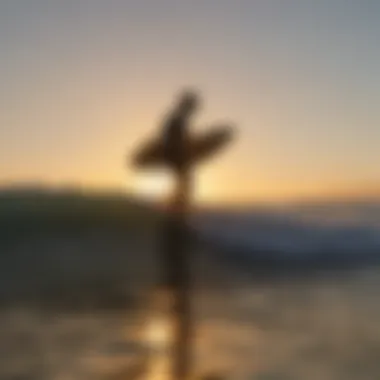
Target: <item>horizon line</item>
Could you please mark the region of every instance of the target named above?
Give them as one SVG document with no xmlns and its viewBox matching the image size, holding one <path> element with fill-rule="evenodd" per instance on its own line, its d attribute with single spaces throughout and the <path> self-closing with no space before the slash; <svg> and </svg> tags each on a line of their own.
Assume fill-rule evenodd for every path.
<svg viewBox="0 0 380 380">
<path fill-rule="evenodd" d="M 244 197 L 214 197 L 214 199 L 199 199 L 194 202 L 196 206 L 204 207 L 211 206 L 218 206 L 233 207 L 237 208 L 249 205 L 278 204 L 305 203 L 335 203 L 376 202 L 380 202 L 380 191 L 375 190 L 367 192 L 354 191 L 323 193 L 316 195 L 293 195 L 265 197 L 255 196 L 251 198 Z M 44 181 L 0 181 L 0 192 L 13 191 L 33 191 L 61 193 L 68 192 L 85 194 L 92 195 L 90 194 L 118 195 L 138 200 L 143 200 L 149 203 L 162 203 L 165 197 L 154 199 L 142 196 L 120 186 L 93 186 L 70 182 L 58 184 Z"/>
</svg>

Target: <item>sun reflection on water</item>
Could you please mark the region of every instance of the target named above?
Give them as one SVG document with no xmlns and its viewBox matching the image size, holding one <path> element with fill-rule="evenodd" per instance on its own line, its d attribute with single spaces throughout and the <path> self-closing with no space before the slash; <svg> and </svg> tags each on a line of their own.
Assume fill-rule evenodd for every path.
<svg viewBox="0 0 380 380">
<path fill-rule="evenodd" d="M 146 340 L 150 356 L 149 364 L 147 370 L 148 372 L 146 378 L 148 380 L 168 380 L 170 373 L 170 350 L 172 339 L 172 327 L 168 316 L 162 315 L 154 316 L 148 324 L 146 331 Z"/>
</svg>

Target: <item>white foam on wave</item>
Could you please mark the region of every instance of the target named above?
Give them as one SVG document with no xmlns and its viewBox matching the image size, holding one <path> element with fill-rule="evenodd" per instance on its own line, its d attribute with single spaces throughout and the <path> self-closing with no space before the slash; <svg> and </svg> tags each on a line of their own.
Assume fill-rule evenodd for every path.
<svg viewBox="0 0 380 380">
<path fill-rule="evenodd" d="M 352 204 L 329 203 L 316 205 L 297 205 L 261 210 L 255 209 L 243 211 L 211 211 L 203 212 L 195 217 L 195 223 L 199 231 L 206 236 L 216 239 L 221 243 L 230 244 L 245 248 L 256 248 L 286 253 L 303 254 L 313 254 L 317 252 L 344 253 L 353 253 L 357 252 L 362 254 L 380 252 L 380 202 Z"/>
</svg>

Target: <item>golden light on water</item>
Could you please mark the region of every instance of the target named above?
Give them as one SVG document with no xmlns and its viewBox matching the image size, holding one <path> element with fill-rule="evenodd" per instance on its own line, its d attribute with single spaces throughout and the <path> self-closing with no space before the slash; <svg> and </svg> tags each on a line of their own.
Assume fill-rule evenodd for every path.
<svg viewBox="0 0 380 380">
<path fill-rule="evenodd" d="M 173 334 L 172 333 L 172 325 L 168 316 L 162 315 L 155 316 L 149 321 L 145 334 L 146 342 L 151 355 L 146 378 L 148 380 L 165 380 L 169 379 L 171 361 L 170 352 Z"/>
<path fill-rule="evenodd" d="M 148 344 L 151 348 L 159 350 L 167 348 L 168 344 L 170 340 L 171 330 L 171 326 L 168 317 L 163 316 L 157 317 L 151 320 L 146 330 L 146 340 Z"/>
</svg>

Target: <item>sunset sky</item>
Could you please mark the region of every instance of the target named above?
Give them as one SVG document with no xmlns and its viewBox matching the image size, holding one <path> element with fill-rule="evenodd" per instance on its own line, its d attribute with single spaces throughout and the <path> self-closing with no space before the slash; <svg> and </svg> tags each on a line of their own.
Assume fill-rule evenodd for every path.
<svg viewBox="0 0 380 380">
<path fill-rule="evenodd" d="M 162 117 L 181 88 L 192 87 L 201 90 L 204 105 L 197 121 L 197 129 L 218 122 L 234 122 L 238 132 L 236 142 L 215 161 L 204 167 L 199 176 L 199 199 L 207 201 L 250 201 L 307 197 L 346 196 L 376 196 L 380 192 L 380 3 L 374 0 L 49 0 L 6 0 L 0 2 L 0 184 L 38 182 L 53 185 L 77 185 L 93 188 L 135 189 L 141 179 L 125 165 L 126 156 L 137 143 L 156 131 Z"/>
</svg>

